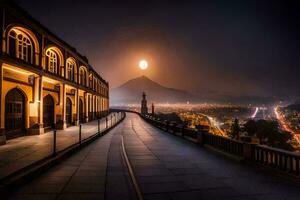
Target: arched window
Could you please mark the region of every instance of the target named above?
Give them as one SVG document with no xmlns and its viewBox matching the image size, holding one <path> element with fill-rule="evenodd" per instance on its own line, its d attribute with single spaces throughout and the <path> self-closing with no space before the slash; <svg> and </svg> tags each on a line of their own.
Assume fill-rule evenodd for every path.
<svg viewBox="0 0 300 200">
<path fill-rule="evenodd" d="M 89 86 L 92 90 L 93 86 L 93 74 L 90 74 L 89 77 Z"/>
<path fill-rule="evenodd" d="M 63 75 L 63 66 L 64 62 L 63 59 L 63 55 L 60 50 L 56 47 L 50 47 L 46 49 L 45 56 L 46 54 L 45 63 L 46 69 L 50 72 L 64 76 Z"/>
<path fill-rule="evenodd" d="M 84 85 L 86 85 L 86 72 L 84 68 L 85 67 L 80 67 L 79 72 L 79 84 Z"/>
<path fill-rule="evenodd" d="M 68 58 L 66 64 L 66 78 L 69 80 L 74 81 L 74 72 L 76 69 L 76 64 L 74 59 L 72 58 Z"/>
<path fill-rule="evenodd" d="M 9 32 L 8 34 L 8 38 L 7 51 L 9 55 L 15 56 L 20 59 L 30 63 L 34 63 L 34 49 L 33 44 L 29 36 L 25 33 L 17 29 L 12 28 Z"/>
<path fill-rule="evenodd" d="M 59 65 L 58 60 L 58 56 L 55 51 L 51 50 L 47 50 L 46 53 L 46 64 L 48 71 L 52 72 L 53 73 L 58 73 L 58 67 Z"/>
</svg>

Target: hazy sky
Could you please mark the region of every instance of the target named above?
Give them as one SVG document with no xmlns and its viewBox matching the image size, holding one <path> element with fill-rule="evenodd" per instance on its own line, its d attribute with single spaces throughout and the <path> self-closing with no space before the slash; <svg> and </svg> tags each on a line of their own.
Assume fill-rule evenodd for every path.
<svg viewBox="0 0 300 200">
<path fill-rule="evenodd" d="M 300 95 L 300 82 L 299 78 L 300 70 L 300 41 L 300 20 L 299 7 L 287 1 L 212 1 L 184 1 L 185 3 L 174 3 L 170 1 L 141 3 L 142 1 L 127 3 L 101 3 L 101 1 L 69 1 L 55 0 L 49 1 L 17 0 L 16 2 L 53 32 L 79 50 L 82 54 L 87 56 L 89 61 L 100 74 L 110 82 L 111 87 L 115 87 L 130 79 L 144 75 L 166 86 L 183 89 L 204 94 L 223 94 L 268 96 L 275 95 Z M 141 58 L 148 59 L 150 66 L 145 72 L 138 69 L 138 62 Z"/>
</svg>

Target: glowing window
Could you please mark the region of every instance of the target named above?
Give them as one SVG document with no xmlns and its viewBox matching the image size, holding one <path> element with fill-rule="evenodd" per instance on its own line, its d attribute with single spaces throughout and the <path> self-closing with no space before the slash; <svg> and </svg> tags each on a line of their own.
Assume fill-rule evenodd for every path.
<svg viewBox="0 0 300 200">
<path fill-rule="evenodd" d="M 48 71 L 52 72 L 53 73 L 58 73 L 58 56 L 56 52 L 52 50 L 48 49 L 46 52 L 47 59 L 47 63 Z"/>
<path fill-rule="evenodd" d="M 86 73 L 84 69 L 82 68 L 80 68 L 79 73 L 79 84 L 86 85 Z"/>
<path fill-rule="evenodd" d="M 76 65 L 75 61 L 74 60 L 69 58 L 67 61 L 66 66 L 66 70 L 67 70 L 66 74 L 66 78 L 73 81 L 74 79 L 74 72 Z"/>
<path fill-rule="evenodd" d="M 9 54 L 14 55 L 18 58 L 27 62 L 33 63 L 33 47 L 32 42 L 28 36 L 23 32 L 19 30 L 15 29 L 11 29 L 11 30 L 8 35 L 8 50 Z"/>
</svg>

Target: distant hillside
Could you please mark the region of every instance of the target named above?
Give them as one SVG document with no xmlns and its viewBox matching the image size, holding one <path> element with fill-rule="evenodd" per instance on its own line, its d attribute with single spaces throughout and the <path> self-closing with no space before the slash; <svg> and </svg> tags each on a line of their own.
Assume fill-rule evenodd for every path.
<svg viewBox="0 0 300 200">
<path fill-rule="evenodd" d="M 146 76 L 142 76 L 128 81 L 122 85 L 118 87 L 111 90 L 110 97 L 111 104 L 123 104 L 136 103 L 140 103 L 141 99 L 142 93 L 145 92 L 149 103 L 184 103 L 188 101 L 192 101 L 197 99 L 193 95 L 185 91 L 176 89 L 170 88 L 165 87 L 153 81 Z"/>
</svg>

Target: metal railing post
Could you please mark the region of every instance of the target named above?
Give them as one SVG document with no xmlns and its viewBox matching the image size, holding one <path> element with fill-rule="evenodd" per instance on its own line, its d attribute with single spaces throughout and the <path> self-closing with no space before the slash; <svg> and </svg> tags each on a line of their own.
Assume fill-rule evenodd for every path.
<svg viewBox="0 0 300 200">
<path fill-rule="evenodd" d="M 108 127 L 108 117 L 106 115 L 106 130 Z"/>
<path fill-rule="evenodd" d="M 111 113 L 111 128 L 112 126 L 112 121 L 113 115 Z"/>
<path fill-rule="evenodd" d="M 53 134 L 53 155 L 57 154 L 56 153 L 56 129 L 54 129 Z"/>
<path fill-rule="evenodd" d="M 82 125 L 80 123 L 79 128 L 79 143 L 81 146 L 81 137 Z"/>
<path fill-rule="evenodd" d="M 100 132 L 100 120 L 98 118 L 98 135 Z"/>
</svg>

